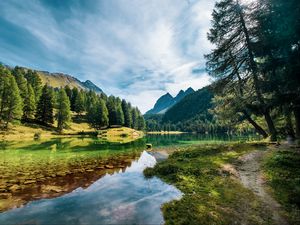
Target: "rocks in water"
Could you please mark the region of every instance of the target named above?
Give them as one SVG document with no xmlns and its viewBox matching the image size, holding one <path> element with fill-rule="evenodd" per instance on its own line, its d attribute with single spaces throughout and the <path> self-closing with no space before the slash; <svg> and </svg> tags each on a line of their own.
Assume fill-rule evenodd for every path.
<svg viewBox="0 0 300 225">
<path fill-rule="evenodd" d="M 36 183 L 36 180 L 27 180 L 23 183 L 26 185 L 27 184 L 31 184 Z"/>
<path fill-rule="evenodd" d="M 16 192 L 16 191 L 21 189 L 21 187 L 20 186 L 15 184 L 16 185 L 14 185 L 10 187 L 9 188 L 10 191 L 12 192 Z"/>
<path fill-rule="evenodd" d="M 109 169 L 113 169 L 115 167 L 112 165 L 105 165 L 105 168 Z"/>
<path fill-rule="evenodd" d="M 13 195 L 10 193 L 0 193 L 0 199 L 7 199 L 11 197 Z"/>
<path fill-rule="evenodd" d="M 87 169 L 86 172 L 93 172 L 95 170 L 91 169 Z"/>
</svg>

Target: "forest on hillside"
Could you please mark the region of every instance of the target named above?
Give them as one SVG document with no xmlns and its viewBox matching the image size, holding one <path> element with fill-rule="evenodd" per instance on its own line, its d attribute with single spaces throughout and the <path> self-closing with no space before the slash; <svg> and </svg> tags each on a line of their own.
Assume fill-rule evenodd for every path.
<svg viewBox="0 0 300 225">
<path fill-rule="evenodd" d="M 80 90 L 75 87 L 72 90 L 68 85 L 61 88 L 54 88 L 45 84 L 43 85 L 41 80 L 36 71 L 28 70 L 18 67 L 11 69 L 0 64 L 0 125 L 1 130 L 8 130 L 11 123 L 37 124 L 52 128 L 55 125 L 58 132 L 62 132 L 65 128 L 70 128 L 72 119 L 86 122 L 92 127 L 97 130 L 115 126 L 124 126 L 140 130 L 144 130 L 145 124 L 144 119 L 141 113 L 137 107 L 133 107 L 130 103 L 113 96 L 107 96 L 103 93 L 99 94 L 92 90 Z"/>
<path fill-rule="evenodd" d="M 287 1 L 277 0 L 259 0 L 251 3 L 233 0 L 223 0 L 216 3 L 212 16 L 212 25 L 208 34 L 208 38 L 215 48 L 206 56 L 206 69 L 214 81 L 210 88 L 213 93 L 212 102 L 205 102 L 209 99 L 199 99 L 191 102 L 200 105 L 212 105 L 203 111 L 199 110 L 198 116 L 204 115 L 201 121 L 206 120 L 217 126 L 236 129 L 241 127 L 249 127 L 264 137 L 268 137 L 272 140 L 276 140 L 280 135 L 300 138 L 300 81 L 299 77 L 300 65 L 300 2 L 296 0 Z M 179 117 L 184 117 L 189 112 L 190 108 L 183 105 L 190 100 L 186 97 L 170 109 L 165 115 L 158 119 L 147 120 L 149 130 L 149 124 L 157 123 L 162 129 L 169 125 L 184 124 Z M 185 110 L 175 112 L 181 103 Z M 189 125 L 178 127 L 182 130 L 189 130 Z M 206 132 L 208 128 L 203 127 Z"/>
</svg>

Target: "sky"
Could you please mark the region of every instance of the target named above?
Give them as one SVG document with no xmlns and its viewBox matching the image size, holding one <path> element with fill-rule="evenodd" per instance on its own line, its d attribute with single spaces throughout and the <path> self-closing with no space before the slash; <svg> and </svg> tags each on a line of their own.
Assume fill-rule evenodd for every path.
<svg viewBox="0 0 300 225">
<path fill-rule="evenodd" d="M 24 1 L 16 0 L 0 1 L 0 62 L 13 66 L 17 65 L 52 72 L 60 72 L 69 74 L 83 81 L 88 79 L 97 85 L 108 95 L 113 94 L 129 101 L 144 113 L 151 108 L 159 97 L 167 92 L 173 95 L 190 87 L 196 90 L 209 84 L 211 80 L 205 70 L 204 54 L 208 53 L 212 47 L 206 37 L 210 26 L 211 15 L 215 0 L 28 0 Z"/>
</svg>

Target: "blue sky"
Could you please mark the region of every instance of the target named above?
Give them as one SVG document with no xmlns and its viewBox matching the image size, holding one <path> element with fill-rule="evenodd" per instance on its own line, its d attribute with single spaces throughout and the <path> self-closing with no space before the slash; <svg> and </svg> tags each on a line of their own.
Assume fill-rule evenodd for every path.
<svg viewBox="0 0 300 225">
<path fill-rule="evenodd" d="M 208 53 L 212 47 L 205 37 L 210 25 L 211 14 L 215 0 L 73 0 L 2 0 L 0 4 L 0 61 L 13 66 L 18 65 L 51 72 L 61 72 L 73 75 L 81 80 L 91 80 L 107 93 L 122 97 L 130 101 L 144 112 L 152 107 L 158 97 L 167 92 L 174 95 L 181 89 L 186 89 L 191 86 L 195 89 L 201 88 L 209 83 L 210 79 L 204 70 L 205 66 L 203 54 Z"/>
</svg>

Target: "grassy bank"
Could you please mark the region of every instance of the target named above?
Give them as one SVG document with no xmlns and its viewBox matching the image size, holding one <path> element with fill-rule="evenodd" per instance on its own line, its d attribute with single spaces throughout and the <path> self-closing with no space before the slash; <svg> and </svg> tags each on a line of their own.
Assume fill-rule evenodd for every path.
<svg viewBox="0 0 300 225">
<path fill-rule="evenodd" d="M 157 164 L 153 169 L 149 168 L 144 171 L 145 177 L 157 176 L 169 183 L 174 185 L 184 193 L 182 199 L 165 204 L 162 208 L 166 224 L 271 224 L 271 213 L 267 212 L 262 202 L 257 198 L 253 192 L 243 187 L 239 181 L 235 176 L 236 170 L 230 165 L 238 162 L 238 157 L 255 149 L 259 149 L 259 145 L 253 146 L 246 144 L 237 144 L 235 145 L 194 146 L 182 148 L 170 156 L 167 160 Z"/>
<path fill-rule="evenodd" d="M 270 190 L 274 197 L 279 202 L 284 206 L 287 213 L 286 215 L 290 221 L 291 224 L 300 224 L 300 153 L 298 148 L 298 150 L 286 147 L 277 151 L 270 152 L 264 161 L 264 166 L 265 176 L 271 188 Z"/>
<path fill-rule="evenodd" d="M 5 131 L 0 131 L 0 136 L 1 140 L 13 141 L 22 140 L 32 140 L 36 135 L 40 139 L 45 139 L 61 137 L 67 137 L 90 136 L 94 136 L 98 134 L 98 136 L 110 142 L 120 142 L 124 143 L 132 141 L 137 139 L 143 136 L 143 132 L 139 131 L 129 128 L 125 127 L 111 128 L 103 130 L 97 132 L 86 123 L 84 122 L 72 122 L 69 129 L 65 129 L 62 133 L 58 133 L 56 127 L 47 127 L 36 124 L 14 124 L 10 125 L 9 130 Z"/>
</svg>

